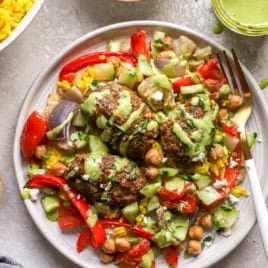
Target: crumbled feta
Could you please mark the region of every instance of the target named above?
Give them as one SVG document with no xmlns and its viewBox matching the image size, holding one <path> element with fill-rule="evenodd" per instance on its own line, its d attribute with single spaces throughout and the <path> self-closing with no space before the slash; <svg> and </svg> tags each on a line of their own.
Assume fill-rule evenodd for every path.
<svg viewBox="0 0 268 268">
<path fill-rule="evenodd" d="M 212 245 L 214 241 L 212 239 L 211 241 L 207 241 L 204 243 L 204 247 L 207 248 L 208 248 Z"/>
<path fill-rule="evenodd" d="M 89 175 L 85 174 L 83 176 L 82 174 L 82 179 L 86 181 L 90 180 L 89 179 Z"/>
<path fill-rule="evenodd" d="M 162 163 L 163 163 L 167 162 L 168 158 L 167 157 L 163 157 L 162 159 Z"/>
<path fill-rule="evenodd" d="M 144 215 L 143 222 L 145 224 L 149 223 L 148 222 L 148 218 L 145 216 Z"/>
<path fill-rule="evenodd" d="M 197 156 L 192 158 L 192 162 L 196 162 L 199 161 L 203 162 L 204 161 L 206 157 L 204 153 L 202 152 Z"/>
<path fill-rule="evenodd" d="M 237 203 L 239 199 L 235 196 L 233 194 L 229 194 L 228 197 L 229 200 L 232 205 L 236 204 Z"/>
<path fill-rule="evenodd" d="M 156 101 L 162 101 L 163 97 L 163 92 L 159 91 L 156 91 L 152 96 L 151 98 Z"/>
<path fill-rule="evenodd" d="M 39 189 L 30 189 L 30 200 L 33 201 L 37 201 L 40 191 Z"/>
<path fill-rule="evenodd" d="M 230 167 L 233 168 L 237 166 L 239 164 L 237 162 L 232 159 L 234 158 L 231 158 L 230 161 Z"/>
<path fill-rule="evenodd" d="M 81 195 L 79 193 L 77 196 L 78 201 L 80 198 L 81 200 Z"/>
<path fill-rule="evenodd" d="M 220 189 L 228 185 L 228 183 L 226 179 L 222 179 L 224 180 L 217 180 L 217 181 L 213 183 L 213 187 L 216 189 Z"/>
<path fill-rule="evenodd" d="M 223 236 L 228 237 L 231 235 L 231 229 L 228 229 L 223 232 L 222 233 Z"/>
</svg>

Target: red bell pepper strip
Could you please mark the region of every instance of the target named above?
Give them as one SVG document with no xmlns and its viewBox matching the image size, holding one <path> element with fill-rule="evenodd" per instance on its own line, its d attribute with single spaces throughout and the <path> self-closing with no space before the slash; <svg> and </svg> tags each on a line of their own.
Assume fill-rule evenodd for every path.
<svg viewBox="0 0 268 268">
<path fill-rule="evenodd" d="M 20 145 L 22 154 L 25 159 L 29 162 L 33 160 L 32 158 L 35 150 L 45 136 L 48 126 L 48 121 L 43 117 L 36 111 L 33 111 L 26 121 L 22 133 L 20 137 Z"/>
<path fill-rule="evenodd" d="M 109 58 L 112 57 L 116 57 L 120 59 L 122 61 L 127 62 L 134 66 L 137 64 L 136 60 L 133 56 L 126 52 L 116 52 L 106 51 L 102 51 L 100 52 L 95 52 L 84 55 L 73 60 L 65 64 L 61 70 L 59 74 L 59 80 L 62 81 L 68 74 L 73 73 L 87 66 L 90 66 L 96 64 L 102 63 L 106 63 Z"/>
<path fill-rule="evenodd" d="M 140 55 L 142 55 L 146 57 L 149 61 L 151 58 L 151 53 L 150 53 L 148 41 L 146 32 L 144 31 L 138 31 L 140 32 L 136 32 L 131 35 L 131 46 L 132 52 L 135 58 L 138 59 Z"/>
<path fill-rule="evenodd" d="M 194 83 L 191 78 L 192 77 L 186 76 L 188 77 L 182 77 L 176 80 L 172 83 L 173 89 L 175 93 L 179 93 L 180 91 L 180 87 L 183 86 L 189 86 L 194 84 Z"/>
<path fill-rule="evenodd" d="M 237 126 L 233 124 L 229 124 L 223 123 L 222 128 L 224 132 L 232 136 L 240 138 L 238 137 L 240 137 L 240 133 Z"/>
<path fill-rule="evenodd" d="M 86 223 L 88 224 L 91 235 L 91 245 L 94 249 L 102 245 L 106 238 L 106 234 L 104 229 L 98 220 L 96 222 L 92 227 L 90 221 L 89 223 L 90 217 L 89 215 L 91 210 L 89 204 L 85 200 L 81 198 L 80 194 L 69 186 L 64 178 L 58 177 L 48 174 L 43 174 L 41 175 L 36 175 L 31 178 L 27 183 L 27 187 L 32 188 L 39 188 L 45 185 L 52 185 L 58 187 L 66 193 L 68 198 L 73 204 L 82 216 Z"/>
<path fill-rule="evenodd" d="M 64 75 L 63 74 L 61 81 L 64 80 L 70 83 L 71 83 L 76 79 L 77 75 L 76 73 L 69 73 Z"/>
<path fill-rule="evenodd" d="M 179 192 L 175 190 L 174 191 L 170 191 L 165 187 L 161 187 L 160 191 L 158 193 L 160 204 L 163 206 L 165 206 L 170 209 L 177 209 L 177 207 L 179 203 L 182 198 L 188 191 L 192 184 L 191 181 L 190 183 L 186 183 L 183 190 Z"/>
<path fill-rule="evenodd" d="M 80 253 L 89 243 L 90 242 L 90 238 L 91 234 L 89 228 L 84 228 L 86 229 L 83 229 L 78 238 L 76 244 L 76 248 L 78 253 Z"/>
<path fill-rule="evenodd" d="M 154 234 L 147 230 L 141 227 L 137 226 L 138 225 L 133 226 L 126 222 L 121 222 L 117 219 L 100 219 L 99 222 L 105 227 L 109 227 L 113 226 L 115 227 L 119 227 L 123 226 L 124 227 L 128 230 L 140 236 L 145 238 L 150 239 L 152 238 Z"/>
<path fill-rule="evenodd" d="M 187 195 L 183 196 L 179 203 L 179 204 L 183 204 L 182 209 L 180 212 L 183 214 L 190 214 L 194 212 L 196 208 L 197 202 L 197 198 L 195 194 L 185 194 Z"/>
<path fill-rule="evenodd" d="M 68 205 L 70 206 L 66 206 L 64 203 L 64 201 L 60 200 L 59 210 L 58 215 L 58 223 L 61 229 L 66 229 L 79 227 L 85 224 L 85 222 L 83 218 L 82 218 L 80 214 L 75 207 L 71 204 Z"/>
<path fill-rule="evenodd" d="M 170 246 L 166 248 L 165 257 L 165 259 L 168 265 L 174 268 L 177 267 L 178 261 L 178 257 L 177 248 L 174 246 Z"/>
<path fill-rule="evenodd" d="M 205 79 L 213 79 L 222 82 L 226 81 L 226 79 L 224 75 L 218 67 L 218 61 L 215 59 L 209 59 L 204 63 L 198 66 L 197 69 L 197 70 L 201 76 Z"/>
</svg>

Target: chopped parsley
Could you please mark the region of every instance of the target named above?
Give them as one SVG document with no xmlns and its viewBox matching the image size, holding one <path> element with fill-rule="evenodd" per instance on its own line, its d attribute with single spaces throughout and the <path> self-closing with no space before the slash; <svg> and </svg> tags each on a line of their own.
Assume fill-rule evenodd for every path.
<svg viewBox="0 0 268 268">
<path fill-rule="evenodd" d="M 202 250 L 206 245 L 206 243 L 213 242 L 214 240 L 215 239 L 211 236 L 207 236 L 202 240 L 201 244 Z"/>
<path fill-rule="evenodd" d="M 139 134 L 137 133 L 144 134 L 146 132 L 149 121 L 150 120 L 146 119 L 145 120 L 144 119 L 135 131 L 134 134 Z"/>
<path fill-rule="evenodd" d="M 135 178 L 137 166 L 134 162 L 131 167 L 130 176 L 129 174 L 129 179 L 132 180 Z"/>
<path fill-rule="evenodd" d="M 227 212 L 229 212 L 233 210 L 233 206 L 226 204 L 225 204 L 221 206 L 221 210 L 222 209 Z"/>
</svg>

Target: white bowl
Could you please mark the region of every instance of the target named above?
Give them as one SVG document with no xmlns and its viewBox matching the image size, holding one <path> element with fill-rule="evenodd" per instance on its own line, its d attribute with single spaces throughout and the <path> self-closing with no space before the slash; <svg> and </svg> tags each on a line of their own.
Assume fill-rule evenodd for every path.
<svg viewBox="0 0 268 268">
<path fill-rule="evenodd" d="M 45 0 L 36 0 L 35 2 L 27 14 L 26 14 L 18 25 L 11 33 L 7 38 L 2 41 L 0 41 L 0 51 L 1 51 L 13 42 L 24 30 L 28 27 L 35 17 L 40 9 L 44 1 Z"/>
</svg>

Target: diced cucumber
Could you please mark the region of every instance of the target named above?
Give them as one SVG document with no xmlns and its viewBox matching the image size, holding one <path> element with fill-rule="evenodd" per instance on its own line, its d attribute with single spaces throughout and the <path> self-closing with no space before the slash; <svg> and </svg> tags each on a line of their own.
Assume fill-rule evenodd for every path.
<svg viewBox="0 0 268 268">
<path fill-rule="evenodd" d="M 170 78 L 174 78 L 178 76 L 177 74 L 176 67 L 179 63 L 179 59 L 177 58 L 172 58 L 169 63 L 163 66 L 163 68 L 161 68 L 161 70 L 166 76 Z"/>
<path fill-rule="evenodd" d="M 174 241 L 173 236 L 173 235 L 170 231 L 162 229 L 162 230 L 155 234 L 153 238 L 153 241 L 157 244 L 159 248 L 164 248 L 168 246 L 172 245 L 173 241 Z"/>
<path fill-rule="evenodd" d="M 140 193 L 147 197 L 150 197 L 156 194 L 159 190 L 161 186 L 161 182 L 155 182 L 157 183 L 148 184 L 143 187 L 140 191 Z"/>
<path fill-rule="evenodd" d="M 221 198 L 221 196 L 212 186 L 208 186 L 204 188 L 200 190 L 199 190 L 196 192 L 199 198 L 203 204 L 207 205 L 207 206 L 212 204 L 213 203 L 217 200 Z"/>
<path fill-rule="evenodd" d="M 105 80 L 104 81 L 110 80 L 114 80 L 115 75 L 115 71 L 114 66 L 112 63 L 102 63 L 94 65 L 94 69 L 95 79 L 99 81 Z"/>
<path fill-rule="evenodd" d="M 156 75 L 152 77 L 151 81 L 151 85 L 154 86 L 164 89 L 172 89 L 172 85 L 170 81 L 166 76 L 167 75 Z"/>
<path fill-rule="evenodd" d="M 170 177 L 177 175 L 179 171 L 179 169 L 175 168 L 163 167 L 158 169 L 158 174 L 164 176 L 172 176 Z"/>
<path fill-rule="evenodd" d="M 58 196 L 52 196 L 46 195 L 48 196 L 44 196 L 41 200 L 43 207 L 46 213 L 50 213 L 56 210 L 57 208 L 58 210 L 59 204 L 59 200 Z"/>
<path fill-rule="evenodd" d="M 210 183 L 211 185 L 212 179 L 211 177 L 207 175 L 204 175 L 196 173 L 193 176 L 192 174 L 192 178 L 196 185 L 197 185 L 198 189 L 202 189 L 209 185 Z"/>
<path fill-rule="evenodd" d="M 195 84 L 197 85 L 185 86 L 181 86 L 180 89 L 180 93 L 183 95 L 187 95 L 192 94 L 199 93 L 204 91 L 204 86 L 201 84 Z"/>
<path fill-rule="evenodd" d="M 130 223 L 136 222 L 135 221 L 135 220 L 139 213 L 139 207 L 137 202 L 133 202 L 135 203 L 132 203 L 123 208 L 122 211 L 123 215 L 127 218 Z"/>
<path fill-rule="evenodd" d="M 109 152 L 109 149 L 105 143 L 97 136 L 93 135 L 89 135 L 89 143 L 90 151 L 93 152 Z"/>
<path fill-rule="evenodd" d="M 174 177 L 174 178 L 170 180 L 165 183 L 165 188 L 170 191 L 174 191 L 175 190 L 179 192 L 183 190 L 185 186 L 185 182 L 182 178 L 178 177 Z"/>
<path fill-rule="evenodd" d="M 154 253 L 151 248 L 147 253 L 142 256 L 141 261 L 141 267 L 144 268 L 151 268 L 155 258 L 154 255 Z"/>
<path fill-rule="evenodd" d="M 22 200 L 26 200 L 30 199 L 30 189 L 28 188 L 23 188 L 23 189 L 20 193 Z"/>
<path fill-rule="evenodd" d="M 155 210 L 156 208 L 157 210 L 160 206 L 159 199 L 157 195 L 155 195 L 151 197 L 148 202 L 147 207 L 147 211 L 148 213 Z"/>
<path fill-rule="evenodd" d="M 72 133 L 70 137 L 70 139 L 77 149 L 80 149 L 86 146 L 87 145 L 88 145 L 89 138 L 88 134 L 82 131 L 79 131 Z"/>
<path fill-rule="evenodd" d="M 144 55 L 140 55 L 138 59 L 138 66 L 142 74 L 146 76 L 150 76 L 154 75 L 154 73 L 150 62 Z"/>
<path fill-rule="evenodd" d="M 107 51 L 117 52 L 120 51 L 121 45 L 120 41 L 109 40 L 107 43 L 106 48 Z"/>
<path fill-rule="evenodd" d="M 138 80 L 138 78 L 134 68 L 128 70 L 124 69 L 122 70 L 119 75 L 118 80 L 119 83 L 128 87 L 128 88 L 132 89 Z"/>
<path fill-rule="evenodd" d="M 228 209 L 225 209 L 224 206 L 219 207 L 213 212 L 212 216 L 212 220 L 217 230 L 221 230 L 225 231 L 229 229 L 234 225 L 238 218 L 240 213 L 239 210 L 232 206 L 228 205 Z"/>
<path fill-rule="evenodd" d="M 224 145 L 226 146 L 229 152 L 233 152 L 238 144 L 239 142 L 239 138 L 236 137 L 228 134 L 229 133 L 224 133 L 223 140 Z"/>
<path fill-rule="evenodd" d="M 189 225 L 189 217 L 185 215 L 174 215 L 174 216 L 168 227 L 171 232 L 172 230 L 173 235 L 176 239 L 180 241 L 184 241 L 186 237 L 188 231 Z"/>
<path fill-rule="evenodd" d="M 83 127 L 87 125 L 88 121 L 88 117 L 81 112 L 81 110 L 79 110 L 74 116 L 72 120 L 72 125 L 78 127 Z"/>
</svg>

